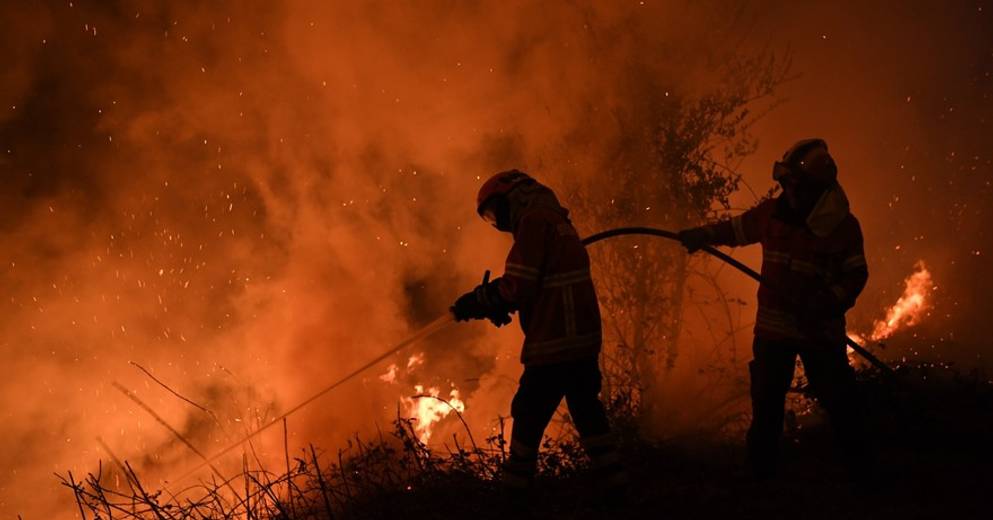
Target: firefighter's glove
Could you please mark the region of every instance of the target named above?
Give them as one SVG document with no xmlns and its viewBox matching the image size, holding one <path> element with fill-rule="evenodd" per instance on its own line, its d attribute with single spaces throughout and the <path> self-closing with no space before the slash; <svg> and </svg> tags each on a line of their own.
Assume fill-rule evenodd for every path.
<svg viewBox="0 0 993 520">
<path fill-rule="evenodd" d="M 710 233 L 703 227 L 685 229 L 678 232 L 678 239 L 689 253 L 693 253 L 710 244 L 711 240 Z"/>
<path fill-rule="evenodd" d="M 487 309 L 482 303 L 478 301 L 475 290 L 463 294 L 457 299 L 450 309 L 456 320 L 457 321 L 467 321 L 475 319 L 482 319 L 487 317 Z"/>
<path fill-rule="evenodd" d="M 509 314 L 515 310 L 512 305 L 504 301 L 499 292 L 499 278 L 491 281 L 484 279 L 484 283 L 480 284 L 473 290 L 460 297 L 451 308 L 452 313 L 457 321 L 466 321 L 474 319 L 487 319 L 497 327 L 508 324 L 512 321 Z"/>
<path fill-rule="evenodd" d="M 485 318 L 498 327 L 511 323 L 510 313 L 515 311 L 514 306 L 504 300 L 499 290 L 500 278 L 489 281 L 486 280 L 474 289 L 478 301 L 480 301 L 486 309 L 486 313 Z"/>
<path fill-rule="evenodd" d="M 512 321 L 509 311 L 505 311 L 501 313 L 499 312 L 493 313 L 487 316 L 487 319 L 497 327 L 500 327 L 504 325 L 510 324 Z"/>
</svg>

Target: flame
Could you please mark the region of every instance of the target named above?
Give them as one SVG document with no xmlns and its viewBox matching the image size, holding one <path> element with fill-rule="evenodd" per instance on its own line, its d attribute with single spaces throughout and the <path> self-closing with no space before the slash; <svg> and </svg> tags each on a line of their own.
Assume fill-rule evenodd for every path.
<svg viewBox="0 0 993 520">
<path fill-rule="evenodd" d="M 424 353 L 416 353 L 409 357 L 406 367 L 409 370 L 424 363 Z"/>
<path fill-rule="evenodd" d="M 419 366 L 423 365 L 425 356 L 424 353 L 415 353 L 409 357 L 405 367 L 401 369 L 396 363 L 392 363 L 387 367 L 387 371 L 379 376 L 379 379 L 388 383 L 396 383 L 399 372 L 404 371 L 409 373 Z"/>
<path fill-rule="evenodd" d="M 934 288 L 930 272 L 922 261 L 918 261 L 915 266 L 915 270 L 905 281 L 905 288 L 903 293 L 896 303 L 887 310 L 885 320 L 878 320 L 874 322 L 874 327 L 869 339 L 873 341 L 880 341 L 889 337 L 899 329 L 917 324 L 930 307 L 930 292 Z"/>
<path fill-rule="evenodd" d="M 387 371 L 379 376 L 379 379 L 385 382 L 390 383 L 395 383 L 398 369 L 397 365 L 394 363 L 389 365 Z"/>
<path fill-rule="evenodd" d="M 903 293 L 896 303 L 887 309 L 885 320 L 875 320 L 872 333 L 867 336 L 850 330 L 846 334 L 858 344 L 864 345 L 868 342 L 878 342 L 889 337 L 902 328 L 916 325 L 930 308 L 930 294 L 934 287 L 930 273 L 923 261 L 918 261 L 912 274 L 905 279 L 905 287 Z M 852 348 L 847 346 L 847 353 L 850 360 L 854 363 L 860 362 Z"/>
<path fill-rule="evenodd" d="M 462 414 L 465 409 L 465 404 L 460 398 L 459 391 L 453 386 L 449 393 L 449 397 L 446 401 L 439 397 L 440 390 L 436 387 L 432 387 L 425 390 L 422 385 L 414 385 L 415 395 L 411 397 L 401 397 L 401 402 L 406 406 L 407 416 L 415 419 L 414 428 L 421 442 L 426 444 L 430 439 L 435 424 L 449 415 L 453 409 Z"/>
<path fill-rule="evenodd" d="M 452 386 L 447 399 L 440 397 L 440 389 L 435 387 L 426 388 L 422 385 L 414 385 L 415 394 L 411 397 L 401 396 L 400 400 L 406 411 L 406 417 L 414 418 L 414 429 L 421 442 L 426 444 L 430 439 L 434 426 L 454 410 L 461 414 L 465 409 L 465 405 L 461 398 L 458 389 Z M 403 369 L 394 363 L 389 365 L 386 372 L 380 375 L 379 379 L 390 384 L 396 384 L 400 372 L 409 375 L 425 363 L 425 354 L 421 352 L 410 355 Z"/>
</svg>

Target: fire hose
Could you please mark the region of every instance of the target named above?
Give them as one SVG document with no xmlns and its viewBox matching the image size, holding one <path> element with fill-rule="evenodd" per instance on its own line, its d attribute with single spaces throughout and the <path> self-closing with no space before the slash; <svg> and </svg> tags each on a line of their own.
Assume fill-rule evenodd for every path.
<svg viewBox="0 0 993 520">
<path fill-rule="evenodd" d="M 446 328 L 454 322 L 454 317 L 450 312 L 433 321 L 390 349 L 382 353 L 288 410 L 284 413 L 244 436 L 232 444 L 211 456 L 205 457 L 198 452 L 203 462 L 176 479 L 177 482 L 189 476 L 242 445 L 301 409 L 384 360 L 417 342 Z M 673 240 L 679 240 L 677 233 L 661 229 L 648 227 L 622 227 L 604 231 L 582 239 L 583 246 L 590 245 L 608 238 L 627 235 L 642 235 L 662 237 Z M 737 269 L 760 283 L 762 279 L 760 274 L 741 262 L 711 246 L 703 246 L 702 250 Z M 874 366 L 886 373 L 894 373 L 891 368 L 851 338 L 846 336 L 846 344 Z"/>
<path fill-rule="evenodd" d="M 661 229 L 646 227 L 621 227 L 597 233 L 583 239 L 582 243 L 586 246 L 611 237 L 627 235 L 645 235 L 656 236 L 679 241 L 677 233 Z M 759 273 L 734 258 L 711 246 L 705 246 L 700 249 L 730 265 L 753 279 L 761 283 L 763 279 Z M 845 340 L 847 346 L 874 366 L 887 374 L 892 374 L 894 370 L 846 334 Z"/>
</svg>

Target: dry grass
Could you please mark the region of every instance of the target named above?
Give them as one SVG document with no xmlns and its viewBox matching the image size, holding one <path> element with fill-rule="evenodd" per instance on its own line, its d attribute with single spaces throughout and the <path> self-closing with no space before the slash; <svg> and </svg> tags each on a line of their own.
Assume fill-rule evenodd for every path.
<svg viewBox="0 0 993 520">
<path fill-rule="evenodd" d="M 265 468 L 257 458 L 250 461 L 248 453 L 243 454 L 243 470 L 225 481 L 215 477 L 173 493 L 163 490 L 150 492 L 134 469 L 126 462 L 114 461 L 114 467 L 99 466 L 98 470 L 79 481 L 71 472 L 58 477 L 74 493 L 81 515 L 85 518 L 159 519 L 202 518 L 288 519 L 337 518 L 356 500 L 394 490 L 412 490 L 421 482 L 459 476 L 485 481 L 493 480 L 505 455 L 505 447 L 500 436 L 493 436 L 483 447 L 463 446 L 456 441 L 452 449 L 442 453 L 433 452 L 417 438 L 411 419 L 398 418 L 394 424 L 394 431 L 369 443 L 355 437 L 331 462 L 312 445 L 295 458 L 286 453 L 286 467 L 277 473 Z"/>
<path fill-rule="evenodd" d="M 788 428 L 782 479 L 762 484 L 749 480 L 740 467 L 744 452 L 738 437 L 696 435 L 661 443 L 645 441 L 634 431 L 624 432 L 621 453 L 633 478 L 631 488 L 614 509 L 606 510 L 596 495 L 597 487 L 585 470 L 587 460 L 576 443 L 566 438 L 548 441 L 542 453 L 535 500 L 522 510 L 506 499 L 494 481 L 507 450 L 501 432 L 477 446 L 452 442 L 446 451 L 432 451 L 419 441 L 409 419 L 397 418 L 393 431 L 369 442 L 356 438 L 344 449 L 330 457 L 311 446 L 296 457 L 286 454 L 286 467 L 274 472 L 265 468 L 247 450 L 241 472 L 224 482 L 215 477 L 177 493 L 150 489 L 128 463 L 115 461 L 80 480 L 70 473 L 60 477 L 76 498 L 80 514 L 89 519 L 209 519 L 448 518 L 638 518 L 663 516 L 705 518 L 929 518 L 933 517 L 986 518 L 986 495 L 993 484 L 993 450 L 987 441 L 993 434 L 993 383 L 979 372 L 966 375 L 925 365 L 902 369 L 900 385 L 871 371 L 860 374 L 876 437 L 881 473 L 871 485 L 851 485 L 838 465 L 832 435 L 819 411 L 799 402 L 794 408 L 797 415 Z"/>
</svg>

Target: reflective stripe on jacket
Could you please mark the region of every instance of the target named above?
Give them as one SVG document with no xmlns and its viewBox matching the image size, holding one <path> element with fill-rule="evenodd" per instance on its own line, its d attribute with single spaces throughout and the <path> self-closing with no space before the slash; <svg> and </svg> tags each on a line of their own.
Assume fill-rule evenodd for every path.
<svg viewBox="0 0 993 520">
<path fill-rule="evenodd" d="M 526 365 L 541 365 L 586 359 L 598 356 L 601 345 L 601 326 L 598 302 L 590 274 L 589 257 L 575 229 L 562 211 L 544 206 L 530 208 L 521 216 L 514 233 L 514 243 L 508 255 L 504 274 L 500 279 L 500 290 L 502 298 L 517 305 L 521 327 L 525 335 L 520 361 Z"/>
<path fill-rule="evenodd" d="M 758 242 L 762 244 L 763 258 L 761 272 L 762 280 L 758 293 L 758 309 L 754 331 L 756 336 L 767 339 L 795 339 L 843 341 L 846 327 L 844 313 L 852 307 L 867 282 L 868 272 L 863 247 L 863 239 L 858 220 L 849 212 L 827 236 L 817 236 L 801 223 L 791 223 L 782 217 L 784 201 L 772 198 L 736 217 L 704 227 L 716 245 L 742 246 Z M 821 310 L 813 315 L 800 309 L 813 298 L 822 298 L 822 305 L 812 306 Z"/>
</svg>

